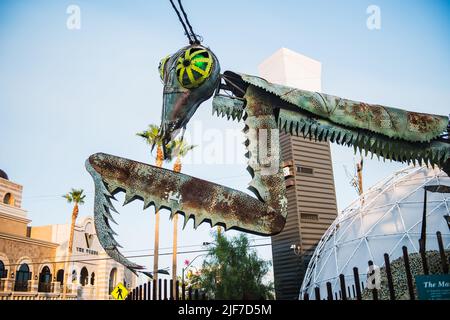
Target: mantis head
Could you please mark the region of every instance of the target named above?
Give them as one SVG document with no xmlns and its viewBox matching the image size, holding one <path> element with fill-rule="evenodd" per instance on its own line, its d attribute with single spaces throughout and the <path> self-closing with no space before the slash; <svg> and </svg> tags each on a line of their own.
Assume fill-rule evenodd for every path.
<svg viewBox="0 0 450 320">
<path fill-rule="evenodd" d="M 183 48 L 177 52 L 162 59 L 159 65 L 159 70 L 161 78 L 164 84 L 162 118 L 160 129 L 160 137 L 164 146 L 171 142 L 182 128 L 183 130 L 200 105 L 200 104 L 209 99 L 214 93 L 220 82 L 220 66 L 218 60 L 214 54 L 207 48 L 198 44 L 194 44 Z"/>
</svg>

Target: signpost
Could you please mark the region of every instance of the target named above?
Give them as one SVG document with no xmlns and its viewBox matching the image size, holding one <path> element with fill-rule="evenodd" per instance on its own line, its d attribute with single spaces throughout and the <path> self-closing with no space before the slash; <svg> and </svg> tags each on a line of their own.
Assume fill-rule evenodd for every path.
<svg viewBox="0 0 450 320">
<path fill-rule="evenodd" d="M 122 283 L 119 283 L 114 289 L 111 293 L 111 296 L 117 300 L 125 300 L 128 294 L 128 291 Z"/>
<path fill-rule="evenodd" d="M 450 300 L 450 274 L 442 274 L 440 275 L 423 275 L 415 276 L 416 286 L 419 300 Z"/>
</svg>

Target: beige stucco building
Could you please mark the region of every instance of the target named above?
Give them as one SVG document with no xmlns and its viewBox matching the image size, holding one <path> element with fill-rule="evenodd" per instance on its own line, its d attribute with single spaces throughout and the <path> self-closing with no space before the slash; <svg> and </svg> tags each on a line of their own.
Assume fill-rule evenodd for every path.
<svg viewBox="0 0 450 320">
<path fill-rule="evenodd" d="M 70 231 L 70 224 L 39 226 L 29 226 L 31 220 L 27 218 L 27 211 L 21 208 L 22 192 L 22 186 L 9 180 L 7 174 L 0 170 L 0 299 L 63 299 L 64 270 L 69 270 L 66 299 L 110 299 L 110 292 L 120 282 L 130 289 L 136 285 L 137 277 L 127 269 L 108 257 L 102 248 L 95 233 L 93 218 L 89 217 L 78 219 L 74 232 L 73 251 L 69 262 L 67 258 L 68 242 Z"/>
</svg>

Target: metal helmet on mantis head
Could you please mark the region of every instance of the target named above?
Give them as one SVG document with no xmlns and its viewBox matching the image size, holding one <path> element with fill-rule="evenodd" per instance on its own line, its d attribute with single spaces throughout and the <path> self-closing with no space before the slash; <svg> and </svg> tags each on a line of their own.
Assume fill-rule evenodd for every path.
<svg viewBox="0 0 450 320">
<path fill-rule="evenodd" d="M 211 50 L 197 43 L 194 43 L 181 49 L 174 54 L 166 57 L 162 59 L 159 65 L 159 73 L 164 85 L 163 92 L 163 97 L 162 120 L 160 130 L 161 137 L 164 145 L 171 141 L 179 131 L 185 127 L 201 103 L 209 99 L 214 93 L 220 81 L 220 67 L 218 59 Z"/>
</svg>

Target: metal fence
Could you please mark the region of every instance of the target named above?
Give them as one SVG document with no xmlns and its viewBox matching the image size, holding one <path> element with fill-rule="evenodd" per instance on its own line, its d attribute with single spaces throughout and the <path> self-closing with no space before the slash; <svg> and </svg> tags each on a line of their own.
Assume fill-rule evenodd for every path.
<svg viewBox="0 0 450 320">
<path fill-rule="evenodd" d="M 156 280 L 150 281 L 139 286 L 133 289 L 127 297 L 127 300 L 206 300 L 208 299 L 205 293 L 198 289 L 193 290 L 190 286 L 187 290 L 185 284 L 180 285 L 180 281 L 176 281 L 176 289 L 174 294 L 173 289 L 173 280 L 162 279 L 158 279 L 158 283 Z"/>
<path fill-rule="evenodd" d="M 133 289 L 128 296 L 126 300 L 204 300 L 209 298 L 201 290 L 189 288 L 186 290 L 184 283 L 180 288 L 179 280 L 176 283 L 176 291 L 174 296 L 172 281 L 159 279 L 157 284 L 156 280 L 141 285 Z M 379 300 L 379 290 L 375 288 L 373 289 L 368 289 L 364 282 L 360 278 L 359 268 L 353 267 L 353 283 L 346 283 L 346 279 L 344 274 L 339 274 L 339 290 L 333 290 L 331 282 L 326 282 L 326 296 L 321 296 L 319 287 L 314 287 L 314 295 L 310 296 L 307 292 L 303 296 L 303 300 L 363 300 L 364 290 L 370 290 L 373 300 Z M 403 246 L 403 261 L 406 274 L 406 282 L 410 300 L 416 300 L 413 278 L 413 274 L 411 270 L 410 257 L 407 246 Z M 387 287 L 390 300 L 395 300 L 396 296 L 394 282 L 389 254 L 385 253 L 384 258 L 385 263 L 384 268 L 387 280 Z M 447 258 L 443 243 L 441 232 L 437 231 L 436 235 L 439 249 L 439 254 L 442 273 L 447 274 L 449 273 L 450 258 Z M 429 266 L 425 252 L 420 252 L 420 257 L 424 276 L 429 274 Z M 368 261 L 369 270 L 368 277 L 373 275 L 375 272 L 373 261 Z M 161 290 L 153 290 L 156 286 Z"/>
<path fill-rule="evenodd" d="M 339 290 L 333 290 L 331 282 L 326 282 L 326 296 L 321 296 L 319 287 L 314 287 L 314 296 L 311 296 L 307 293 L 303 294 L 303 300 L 363 300 L 363 291 L 365 287 L 364 282 L 360 280 L 359 271 L 357 267 L 353 267 L 353 283 L 349 285 L 346 282 L 344 273 L 339 275 Z M 403 256 L 403 260 L 406 276 L 406 283 L 410 301 L 416 299 L 413 278 L 413 274 L 411 270 L 410 257 L 407 246 L 402 246 Z M 384 260 L 385 264 L 384 269 L 387 280 L 387 287 L 390 300 L 396 300 L 396 294 L 394 286 L 394 280 L 391 268 L 391 262 L 388 254 L 384 253 Z M 439 249 L 440 267 L 443 274 L 448 274 L 449 270 L 450 258 L 447 258 L 443 243 L 441 232 L 437 231 L 436 236 Z M 427 256 L 425 250 L 420 250 L 420 258 L 422 266 L 423 275 L 429 275 L 429 266 Z M 370 289 L 373 300 L 379 300 L 379 289 L 370 287 Z M 373 261 L 368 261 L 369 270 L 368 277 L 373 276 L 375 272 L 373 265 Z"/>
</svg>

